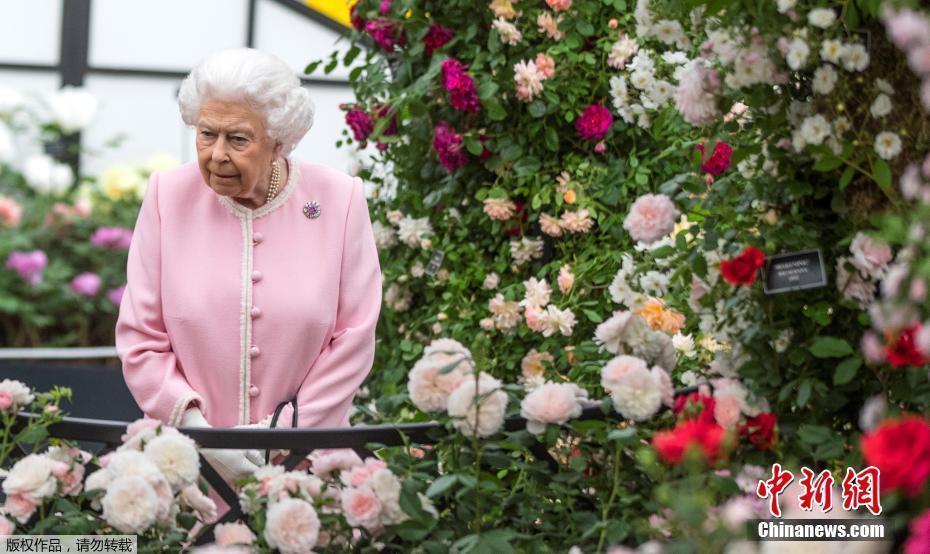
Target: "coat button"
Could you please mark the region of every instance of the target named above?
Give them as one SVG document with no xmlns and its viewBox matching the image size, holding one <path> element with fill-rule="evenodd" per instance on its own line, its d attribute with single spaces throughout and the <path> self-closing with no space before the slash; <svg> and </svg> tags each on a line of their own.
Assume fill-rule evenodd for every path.
<svg viewBox="0 0 930 554">
<path fill-rule="evenodd" d="M 262 233 L 258 232 L 254 232 L 253 235 L 253 242 L 254 244 L 258 244 L 262 242 L 263 241 L 263 237 Z"/>
<path fill-rule="evenodd" d="M 252 346 L 249 351 L 250 357 L 254 358 L 259 356 L 260 355 L 260 351 L 259 347 L 255 346 Z"/>
<path fill-rule="evenodd" d="M 251 316 L 253 319 L 261 317 L 262 313 L 261 309 L 257 306 L 253 306 L 250 312 Z"/>
<path fill-rule="evenodd" d="M 249 396 L 254 398 L 258 396 L 260 392 L 260 390 L 257 386 L 253 385 L 251 385 L 249 389 Z"/>
<path fill-rule="evenodd" d="M 252 272 L 251 278 L 253 282 L 254 283 L 259 282 L 262 278 L 262 274 L 260 271 L 256 270 Z"/>
</svg>

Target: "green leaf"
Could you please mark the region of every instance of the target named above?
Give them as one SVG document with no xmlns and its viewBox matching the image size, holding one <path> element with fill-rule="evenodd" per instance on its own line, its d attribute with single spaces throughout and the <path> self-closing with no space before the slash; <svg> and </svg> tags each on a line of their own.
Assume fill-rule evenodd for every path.
<svg viewBox="0 0 930 554">
<path fill-rule="evenodd" d="M 833 170 L 839 167 L 844 162 L 839 158 L 829 154 L 825 154 L 818 159 L 814 166 L 815 171 L 824 172 Z"/>
<path fill-rule="evenodd" d="M 468 136 L 464 138 L 466 149 L 473 155 L 480 155 L 483 149 L 481 142 L 477 138 Z"/>
<path fill-rule="evenodd" d="M 539 118 L 545 116 L 547 111 L 546 105 L 542 101 L 536 100 L 529 104 L 528 109 L 529 113 L 535 118 Z"/>
<path fill-rule="evenodd" d="M 584 36 L 589 36 L 593 35 L 595 31 L 593 25 L 589 21 L 582 19 L 577 21 L 576 27 L 579 33 Z"/>
<path fill-rule="evenodd" d="M 432 482 L 426 492 L 426 497 L 433 498 L 442 494 L 455 484 L 458 480 L 457 475 L 444 475 Z"/>
<path fill-rule="evenodd" d="M 833 378 L 833 383 L 836 385 L 840 385 L 848 383 L 854 378 L 862 362 L 859 357 L 850 357 L 839 363 L 836 367 Z"/>
<path fill-rule="evenodd" d="M 518 176 L 527 176 L 535 174 L 539 171 L 541 164 L 540 160 L 532 155 L 521 159 L 515 163 L 514 168 Z"/>
<path fill-rule="evenodd" d="M 545 144 L 548 149 L 555 152 L 559 150 L 559 139 L 558 134 L 554 127 L 547 127 L 545 131 Z"/>
<path fill-rule="evenodd" d="M 839 186 L 842 191 L 848 186 L 852 179 L 855 173 L 855 169 L 851 166 L 848 166 L 844 171 L 841 176 L 839 182 Z"/>
<path fill-rule="evenodd" d="M 834 337 L 825 336 L 823 337 L 817 337 L 809 348 L 809 350 L 816 358 L 836 358 L 850 355 L 854 352 L 846 340 Z"/>
<path fill-rule="evenodd" d="M 881 159 L 876 159 L 873 164 L 873 174 L 878 185 L 887 193 L 891 193 L 892 179 L 891 169 L 885 160 Z"/>
<path fill-rule="evenodd" d="M 824 426 L 805 424 L 801 424 L 798 428 L 797 434 L 801 441 L 811 445 L 820 444 L 829 441 L 833 434 L 831 430 Z"/>
<path fill-rule="evenodd" d="M 45 439 L 48 435 L 46 428 L 38 425 L 29 425 L 16 435 L 13 442 L 27 444 L 35 444 Z"/>
<path fill-rule="evenodd" d="M 798 388 L 796 403 L 798 407 L 802 407 L 806 404 L 810 397 L 812 389 L 810 380 L 804 379 Z"/>
<path fill-rule="evenodd" d="M 484 102 L 484 107 L 487 109 L 489 118 L 494 121 L 500 121 L 507 118 L 507 113 L 497 98 L 492 98 Z"/>
<path fill-rule="evenodd" d="M 603 320 L 601 316 L 596 312 L 592 310 L 588 309 L 584 309 L 582 310 L 589 319 L 591 321 L 594 323 L 601 323 Z"/>
<path fill-rule="evenodd" d="M 518 144 L 513 144 L 500 151 L 500 155 L 503 160 L 508 161 L 514 161 L 522 157 L 523 151 L 522 147 Z"/>
</svg>

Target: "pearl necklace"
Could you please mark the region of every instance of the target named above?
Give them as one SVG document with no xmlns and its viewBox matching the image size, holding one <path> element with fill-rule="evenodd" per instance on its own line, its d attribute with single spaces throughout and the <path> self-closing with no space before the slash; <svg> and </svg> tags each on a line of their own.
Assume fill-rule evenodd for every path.
<svg viewBox="0 0 930 554">
<path fill-rule="evenodd" d="M 265 202 L 266 204 L 272 200 L 277 195 L 280 182 L 280 170 L 278 162 L 274 161 L 272 164 L 272 168 L 268 191 L 267 192 Z"/>
</svg>

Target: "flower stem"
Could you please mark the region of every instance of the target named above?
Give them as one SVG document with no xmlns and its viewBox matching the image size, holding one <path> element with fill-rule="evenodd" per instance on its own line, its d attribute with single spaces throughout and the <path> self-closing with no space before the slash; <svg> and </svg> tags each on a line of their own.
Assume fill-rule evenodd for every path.
<svg viewBox="0 0 930 554">
<path fill-rule="evenodd" d="M 603 505 L 601 513 L 601 519 L 602 527 L 600 533 L 596 552 L 602 552 L 606 537 L 607 527 L 607 521 L 611 507 L 619 491 L 619 485 L 620 451 L 619 447 L 614 447 L 612 479 L 612 486 L 610 495 L 607 502 Z"/>
</svg>

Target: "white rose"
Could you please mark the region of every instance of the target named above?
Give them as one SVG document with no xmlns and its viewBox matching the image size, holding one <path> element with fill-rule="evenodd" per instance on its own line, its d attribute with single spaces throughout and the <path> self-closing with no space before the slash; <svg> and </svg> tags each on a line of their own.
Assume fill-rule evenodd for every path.
<svg viewBox="0 0 930 554">
<path fill-rule="evenodd" d="M 836 14 L 834 10 L 827 8 L 819 8 L 811 10 L 808 14 L 808 22 L 813 26 L 825 29 L 833 25 L 836 19 Z"/>
<path fill-rule="evenodd" d="M 115 479 L 109 486 L 101 502 L 103 509 L 103 517 L 112 526 L 123 533 L 138 534 L 143 533 L 156 522 L 160 506 L 160 499 L 153 488 L 146 479 L 136 475 L 130 475 Z"/>
<path fill-rule="evenodd" d="M 662 384 L 657 375 L 641 366 L 632 365 L 628 370 L 620 375 L 617 384 L 609 390 L 615 408 L 624 418 L 636 421 L 645 421 L 657 413 L 662 404 L 663 396 Z"/>
<path fill-rule="evenodd" d="M 320 528 L 320 522 L 315 510 L 308 502 L 294 498 L 287 498 L 272 505 L 268 510 L 264 538 L 272 549 L 277 548 L 283 554 L 304 554 L 310 551 L 317 544 Z"/>
<path fill-rule="evenodd" d="M 3 483 L 3 491 L 8 496 L 23 494 L 28 496 L 35 501 L 39 501 L 54 494 L 57 487 L 57 481 L 52 472 L 54 462 L 45 455 L 31 454 L 15 463 Z"/>
<path fill-rule="evenodd" d="M 64 191 L 72 184 L 74 176 L 70 166 L 58 163 L 48 156 L 43 154 L 36 154 L 27 159 L 24 165 L 23 174 L 28 184 L 38 192 L 49 194 L 56 194 Z"/>
<path fill-rule="evenodd" d="M 501 388 L 501 382 L 482 371 L 477 380 L 471 377 L 465 378 L 450 395 L 448 401 L 448 414 L 455 419 L 454 426 L 466 436 L 473 436 L 486 437 L 492 435 L 498 431 L 503 423 L 509 396 Z M 476 402 L 476 395 L 482 398 Z"/>
<path fill-rule="evenodd" d="M 76 88 L 72 86 L 67 86 L 46 98 L 53 113 L 56 122 L 65 133 L 72 133 L 82 130 L 92 121 L 98 106 L 98 101 L 93 95 L 82 88 Z"/>
<path fill-rule="evenodd" d="M 155 464 L 171 485 L 172 489 L 176 492 L 195 482 L 199 475 L 200 467 L 199 456 L 194 441 L 185 435 L 178 432 L 164 432 L 160 435 L 151 440 L 145 447 L 144 456 Z"/>
<path fill-rule="evenodd" d="M 9 394 L 17 407 L 22 407 L 31 404 L 34 399 L 30 388 L 20 381 L 8 379 L 4 379 L 3 381 L 0 381 L 0 392 L 5 392 Z"/>
</svg>

